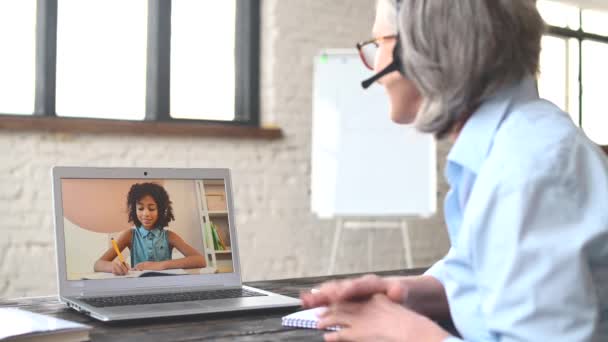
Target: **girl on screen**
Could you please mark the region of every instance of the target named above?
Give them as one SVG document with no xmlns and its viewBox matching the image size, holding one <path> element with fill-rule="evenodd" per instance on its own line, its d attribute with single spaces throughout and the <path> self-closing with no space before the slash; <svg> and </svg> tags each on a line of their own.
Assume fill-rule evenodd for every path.
<svg viewBox="0 0 608 342">
<path fill-rule="evenodd" d="M 116 258 L 118 254 L 113 247 L 108 248 L 102 256 L 95 262 L 94 267 L 95 272 L 110 272 L 116 275 L 126 275 L 130 269 L 143 270 L 185 269 L 206 267 L 206 261 L 202 254 L 186 242 L 176 233 L 166 228 L 174 218 L 171 201 L 167 192 L 161 185 L 154 183 L 138 183 L 131 186 L 127 196 L 128 221 L 133 223 L 134 227 L 121 232 L 116 241 L 119 251 L 129 248 L 131 255 L 131 262 L 130 266 Z M 183 258 L 172 260 L 172 251 L 174 247 L 185 256 Z"/>
</svg>

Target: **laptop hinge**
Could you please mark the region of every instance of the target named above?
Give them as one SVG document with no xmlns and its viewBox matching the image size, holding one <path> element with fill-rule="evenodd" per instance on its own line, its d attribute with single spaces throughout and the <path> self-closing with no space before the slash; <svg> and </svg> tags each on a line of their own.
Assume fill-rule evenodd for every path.
<svg viewBox="0 0 608 342">
<path fill-rule="evenodd" d="M 78 296 L 81 297 L 104 296 L 115 295 L 127 295 L 148 294 L 161 293 L 182 292 L 226 289 L 237 288 L 241 288 L 241 285 L 235 285 L 231 286 L 225 285 L 215 285 L 213 286 L 202 286 L 180 287 L 171 286 L 165 287 L 158 287 L 130 289 L 120 289 L 102 290 L 98 289 L 94 291 L 87 291 L 83 290 L 79 291 Z"/>
</svg>

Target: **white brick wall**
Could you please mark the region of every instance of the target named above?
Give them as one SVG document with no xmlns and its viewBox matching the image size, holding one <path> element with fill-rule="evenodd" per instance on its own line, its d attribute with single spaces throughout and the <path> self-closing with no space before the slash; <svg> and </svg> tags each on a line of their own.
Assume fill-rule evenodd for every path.
<svg viewBox="0 0 608 342">
<path fill-rule="evenodd" d="M 354 42 L 370 36 L 375 0 L 345 0 L 333 1 L 311 0 L 264 0 L 262 10 L 261 93 L 263 122 L 279 125 L 284 130 L 285 138 L 277 141 L 215 139 L 191 137 L 135 137 L 106 135 L 0 131 L 0 224 L 3 234 L 0 244 L 0 297 L 42 295 L 56 292 L 55 266 L 49 169 L 54 165 L 182 167 L 228 167 L 233 169 L 238 236 L 241 252 L 244 280 L 251 280 L 320 275 L 326 271 L 334 225 L 334 221 L 320 221 L 311 214 L 309 206 L 312 69 L 312 57 L 322 48 L 352 47 Z M 336 271 L 342 273 L 404 267 L 399 231 L 373 231 L 372 236 L 375 245 L 371 269 L 367 263 L 367 233 L 347 230 L 341 245 Z M 449 246 L 440 215 L 428 220 L 414 220 L 410 223 L 416 265 L 428 265 L 445 253 Z M 440 144 L 439 161 L 445 158 L 446 144 Z M 440 204 L 446 186 L 440 182 Z"/>
</svg>

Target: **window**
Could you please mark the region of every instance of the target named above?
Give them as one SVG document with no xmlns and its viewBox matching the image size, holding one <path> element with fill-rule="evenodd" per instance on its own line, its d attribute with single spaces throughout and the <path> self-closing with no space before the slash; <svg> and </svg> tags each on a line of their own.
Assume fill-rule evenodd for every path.
<svg viewBox="0 0 608 342">
<path fill-rule="evenodd" d="M 601 97 L 605 97 L 603 89 L 608 78 L 608 71 L 605 67 L 605 62 L 608 58 L 608 8 L 604 11 L 593 9 L 583 9 L 576 6 L 545 0 L 538 0 L 537 4 L 541 14 L 549 26 L 548 33 L 543 37 L 540 64 L 540 76 L 538 81 L 540 96 L 550 100 L 571 114 L 573 119 L 593 141 L 601 145 L 608 145 L 608 114 Z"/>
<path fill-rule="evenodd" d="M 0 4 L 0 42 L 14 53 L 0 55 L 0 91 L 7 96 L 0 97 L 0 113 L 88 118 L 188 122 L 220 122 L 255 126 L 259 125 L 258 92 L 259 0 L 33 0 L 3 0 Z"/>
<path fill-rule="evenodd" d="M 542 48 L 540 58 L 540 76 L 538 80 L 538 86 L 541 97 L 548 99 L 570 114 L 574 122 L 578 124 L 580 120 L 579 109 L 578 65 L 579 51 L 579 44 L 577 39 L 547 35 L 542 38 Z"/>
<path fill-rule="evenodd" d="M 146 67 L 146 41 L 147 5 L 145 0 L 85 0 L 59 0 L 57 27 L 57 61 L 56 92 L 56 112 L 58 116 L 88 117 L 141 120 L 145 115 Z M 110 25 L 107 18 L 112 18 Z"/>
<path fill-rule="evenodd" d="M 173 0 L 172 6 L 171 29 L 171 68 L 170 113 L 172 117 L 198 119 L 203 113 L 208 118 L 220 120 L 234 120 L 235 88 L 234 58 L 235 38 L 235 1 Z M 215 32 L 225 33 L 220 35 Z"/>
<path fill-rule="evenodd" d="M 23 114 L 30 114 L 34 111 L 35 77 L 35 39 L 36 17 L 36 0 L 17 0 L 13 1 L 0 1 L 0 45 L 4 50 L 0 55 L 0 95 L 0 113 Z"/>
</svg>

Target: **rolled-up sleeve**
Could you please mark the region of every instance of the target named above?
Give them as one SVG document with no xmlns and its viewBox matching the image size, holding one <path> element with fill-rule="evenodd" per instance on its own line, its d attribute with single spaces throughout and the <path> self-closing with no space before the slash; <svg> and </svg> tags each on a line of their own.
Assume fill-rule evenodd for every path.
<svg viewBox="0 0 608 342">
<path fill-rule="evenodd" d="M 436 262 L 428 269 L 424 272 L 424 275 L 428 275 L 433 277 L 437 279 L 440 283 L 444 283 L 443 275 L 443 271 L 445 267 L 445 260 L 450 258 L 453 254 L 453 247 L 451 247 L 446 255 L 441 259 Z"/>
</svg>

